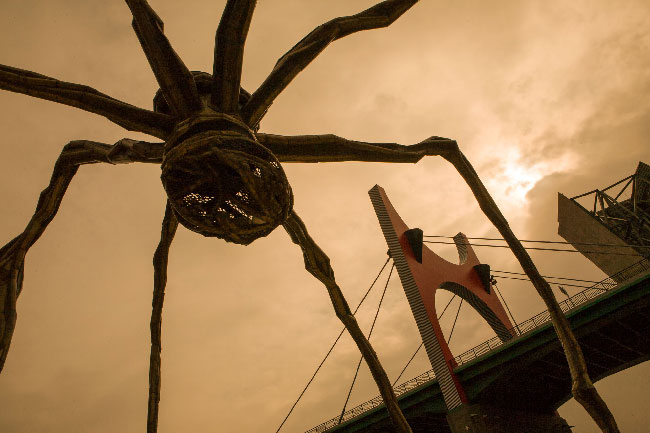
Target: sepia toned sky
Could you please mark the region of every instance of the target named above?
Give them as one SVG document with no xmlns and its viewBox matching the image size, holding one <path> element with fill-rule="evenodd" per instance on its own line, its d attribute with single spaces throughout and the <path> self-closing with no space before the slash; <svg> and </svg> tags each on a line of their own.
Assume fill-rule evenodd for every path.
<svg viewBox="0 0 650 433">
<path fill-rule="evenodd" d="M 350 139 L 414 144 L 432 135 L 456 138 L 521 239 L 557 240 L 557 192 L 572 196 L 611 184 L 633 173 L 639 160 L 650 162 L 650 4 L 646 1 L 421 1 L 389 28 L 357 33 L 330 45 L 277 99 L 262 122 L 261 132 L 281 134 L 336 134 Z M 0 431 L 14 433 L 53 432 L 143 432 L 146 422 L 153 252 L 158 242 L 165 201 L 157 165 L 85 166 L 78 171 L 54 221 L 26 258 L 24 289 L 18 303 L 18 322 L 0 384 Z M 274 432 L 341 329 L 324 287 L 304 270 L 301 253 L 281 228 L 246 247 L 206 238 L 180 227 L 171 250 L 163 322 L 162 394 L 159 431 Z M 441 158 L 428 158 L 416 164 L 347 163 L 284 165 L 295 195 L 295 209 L 332 262 L 338 281 L 352 307 L 357 304 L 386 259 L 386 246 L 366 191 L 381 184 L 407 223 L 431 235 L 497 236 L 460 177 Z M 0 22 L 0 63 L 87 85 L 132 104 L 150 109 L 157 85 L 131 27 L 129 8 L 121 1 L 83 1 L 3 0 Z M 157 139 L 124 130 L 98 115 L 2 90 L 0 99 L 0 244 L 4 244 L 24 229 L 63 145 L 76 138 L 112 143 L 122 138 Z M 376 0 L 261 0 L 253 16 L 244 58 L 243 87 L 252 92 L 270 71 L 277 59 L 316 26 L 337 16 L 354 14 L 374 4 Z M 165 23 L 165 33 L 190 70 L 211 71 L 214 35 L 225 0 L 149 1 Z M 346 334 L 281 431 L 300 433 L 340 413 L 360 354 Z M 393 275 L 371 340 L 391 379 L 395 379 L 421 341 L 397 277 Z M 624 432 L 642 432 L 650 423 L 650 366 L 647 362 L 596 383 Z M 598 281 L 605 275 L 579 254 L 530 252 L 542 274 Z M 544 309 L 531 284 L 500 279 L 499 285 L 517 320 L 524 320 Z M 477 314 L 464 307 L 450 345 L 459 354 L 493 335 Z M 480 259 L 494 269 L 522 272 L 507 249 L 475 248 Z M 558 410 L 579 433 L 593 433 L 599 430 L 572 400 Z M 378 394 L 364 365 L 349 404 L 349 408 Z M 363 329 L 368 330 L 385 281 L 385 273 L 357 316 Z M 401 379 L 405 381 L 431 368 L 421 352 Z M 433 250 L 450 260 L 457 260 L 454 249 L 440 245 Z M 451 322 L 441 321 L 448 334 Z"/>
</svg>

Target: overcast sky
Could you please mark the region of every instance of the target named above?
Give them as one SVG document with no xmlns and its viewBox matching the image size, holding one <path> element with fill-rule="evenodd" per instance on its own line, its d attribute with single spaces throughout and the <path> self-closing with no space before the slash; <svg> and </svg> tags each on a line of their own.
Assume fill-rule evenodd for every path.
<svg viewBox="0 0 650 433">
<path fill-rule="evenodd" d="M 557 192 L 571 196 L 606 186 L 633 173 L 639 160 L 649 162 L 650 102 L 650 4 L 646 1 L 422 1 L 387 29 L 357 33 L 330 45 L 277 99 L 262 123 L 261 132 L 292 135 L 333 133 L 350 139 L 414 144 L 434 134 L 457 139 L 521 239 L 557 240 Z M 24 290 L 19 301 L 17 329 L 0 382 L 0 431 L 15 433 L 52 432 L 143 432 L 146 420 L 153 252 L 158 242 L 165 201 L 157 165 L 84 166 L 72 182 L 56 219 L 27 256 Z M 162 394 L 159 431 L 274 432 L 340 330 L 324 287 L 304 270 L 301 253 L 281 228 L 245 248 L 180 229 L 171 250 L 163 323 Z M 441 158 L 428 158 L 415 165 L 347 163 L 284 165 L 295 195 L 295 209 L 330 259 L 349 304 L 356 305 L 386 259 L 386 246 L 366 191 L 381 184 L 407 223 L 433 235 L 497 236 L 460 177 Z M 0 18 L 0 63 L 83 84 L 140 107 L 150 108 L 157 85 L 131 27 L 130 13 L 124 1 L 85 1 L 3 0 Z M 121 129 L 100 116 L 23 95 L 0 91 L 0 243 L 4 244 L 24 229 L 63 145 L 76 138 L 112 143 L 123 137 L 157 140 Z M 270 71 L 276 60 L 314 27 L 336 16 L 353 14 L 375 4 L 374 0 L 260 0 L 246 44 L 242 85 L 252 92 Z M 191 70 L 211 71 L 214 34 L 225 0 L 149 0 L 165 23 L 166 35 Z M 302 432 L 339 413 L 360 354 L 346 335 L 281 431 Z M 394 274 L 372 340 L 390 377 L 394 379 L 421 341 L 399 283 Z M 639 432 L 650 423 L 650 367 L 647 362 L 596 384 L 624 431 Z M 600 281 L 605 275 L 579 254 L 531 253 L 542 274 Z M 518 321 L 544 309 L 531 284 L 503 280 L 498 283 Z M 450 347 L 456 355 L 494 335 L 475 313 L 464 307 Z M 496 269 L 521 272 L 508 250 L 477 247 L 478 258 Z M 559 409 L 578 433 L 596 433 L 596 427 L 574 402 Z M 365 365 L 351 400 L 352 406 L 378 395 Z M 361 326 L 368 330 L 382 287 L 377 287 L 359 314 Z M 422 352 L 403 376 L 404 381 L 431 368 Z M 457 260 L 451 247 L 433 249 L 447 259 Z"/>
</svg>

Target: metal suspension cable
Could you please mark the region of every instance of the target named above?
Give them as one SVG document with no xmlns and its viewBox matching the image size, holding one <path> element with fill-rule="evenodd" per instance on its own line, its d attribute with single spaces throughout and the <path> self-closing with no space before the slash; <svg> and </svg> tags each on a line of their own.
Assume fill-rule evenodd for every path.
<svg viewBox="0 0 650 433">
<path fill-rule="evenodd" d="M 515 326 L 519 326 L 518 325 L 508 305 L 500 291 L 497 284 L 496 285 L 496 281 L 492 284 L 495 288 L 499 297 L 500 297 L 506 308 Z"/>
<path fill-rule="evenodd" d="M 369 341 L 375 326 L 381 306 L 383 302 L 392 273 L 395 267 L 394 263 L 390 271 L 379 303 L 367 338 Z M 342 420 L 354 386 L 356 381 L 363 358 L 363 356 L 361 356 L 357 365 L 355 373 L 348 393 L 339 418 L 338 424 L 340 424 Z"/>
<path fill-rule="evenodd" d="M 456 316 L 454 320 L 450 334 L 447 340 L 447 344 L 449 344 L 451 340 L 459 314 L 461 308 L 464 300 L 461 297 L 461 301 L 458 308 Z"/>
<path fill-rule="evenodd" d="M 318 366 L 310 379 L 294 403 L 275 433 L 278 433 L 286 422 L 288 418 L 291 414 L 301 398 L 304 394 L 327 359 L 333 350 L 335 346 L 342 336 L 345 331 L 345 326 L 343 328 Z M 378 274 L 375 278 L 373 282 L 368 289 L 355 309 L 352 315 L 356 314 L 362 304 L 365 300 L 379 278 L 381 274 L 390 260 L 390 256 L 383 265 Z"/>
<path fill-rule="evenodd" d="M 639 256 L 639 254 L 625 253 L 610 252 L 588 251 L 583 251 L 563 249 L 546 248 L 536 247 L 524 247 L 525 249 L 530 250 L 550 251 L 559 252 L 577 253 L 586 254 L 600 254 L 609 255 L 632 256 Z M 484 247 L 505 248 L 511 248 L 507 245 L 500 245 L 484 244 L 468 243 L 468 245 Z M 456 245 L 456 242 L 434 241 L 429 241 L 425 240 L 424 243 L 444 244 L 451 245 Z"/>
<path fill-rule="evenodd" d="M 407 363 L 399 375 L 395 380 L 392 385 L 394 387 L 402 376 L 405 371 L 408 367 L 419 351 L 423 346 L 423 342 L 422 341 Z"/>
<path fill-rule="evenodd" d="M 622 247 L 622 245 L 614 244 L 588 243 L 581 243 L 579 242 L 573 243 L 565 241 L 557 241 L 535 240 L 520 240 L 520 242 L 539 243 L 555 244 L 576 245 L 594 246 L 615 247 Z M 502 238 L 474 237 L 467 237 L 468 240 L 478 240 L 501 241 L 506 241 Z M 454 236 L 430 235 L 424 235 L 423 238 L 443 238 L 454 239 Z M 650 248 L 650 245 L 626 245 L 624 246 L 635 248 Z"/>
<path fill-rule="evenodd" d="M 544 276 L 542 275 L 543 278 L 546 278 L 558 280 L 564 280 L 581 282 L 597 284 L 600 281 L 595 281 L 578 279 L 563 277 Z M 497 272 L 507 274 L 517 275 L 521 275 L 526 276 L 526 274 L 522 273 L 507 271 L 495 270 L 491 270 L 491 272 Z"/>
<path fill-rule="evenodd" d="M 422 347 L 423 346 L 423 342 L 422 341 L 399 375 L 392 385 L 394 387 L 401 377 L 405 371 L 417 354 Z M 438 320 L 440 320 L 453 300 L 454 300 L 457 295 L 455 293 L 443 310 L 439 317 L 438 315 Z"/>
<path fill-rule="evenodd" d="M 511 277 L 500 275 L 496 275 L 496 277 L 503 279 L 507 279 L 523 281 L 531 281 L 527 278 L 523 278 Z M 593 286 L 574 285 L 574 284 L 561 283 L 562 285 L 564 286 L 580 288 L 593 288 Z M 561 284 L 559 283 L 550 281 L 549 284 Z"/>
</svg>

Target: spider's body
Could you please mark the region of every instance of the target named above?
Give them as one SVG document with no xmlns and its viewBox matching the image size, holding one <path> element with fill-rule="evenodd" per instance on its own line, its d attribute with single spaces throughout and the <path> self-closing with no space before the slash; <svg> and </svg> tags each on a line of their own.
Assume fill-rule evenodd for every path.
<svg viewBox="0 0 650 433">
<path fill-rule="evenodd" d="M 537 289 L 545 300 L 564 346 L 580 348 L 548 285 L 539 274 L 471 165 L 453 140 L 434 136 L 412 146 L 389 143 L 371 143 L 348 140 L 334 135 L 281 136 L 257 132 L 261 120 L 275 99 L 303 69 L 332 42 L 356 32 L 388 26 L 414 5 L 418 0 L 385 0 L 357 14 L 336 18 L 316 28 L 281 57 L 265 81 L 251 95 L 240 87 L 244 45 L 256 0 L 228 0 L 216 33 L 212 74 L 190 71 L 175 52 L 163 31 L 163 23 L 145 0 L 125 0 L 133 16 L 133 27 L 160 87 L 154 98 L 154 111 L 142 109 L 118 100 L 87 86 L 62 81 L 26 70 L 0 64 L 0 89 L 21 93 L 75 107 L 103 116 L 125 129 L 145 133 L 164 140 L 160 143 L 123 139 L 112 145 L 88 140 L 72 141 L 64 147 L 56 163 L 50 183 L 40 196 L 34 215 L 23 232 L 0 249 L 0 370 L 4 366 L 16 322 L 16 302 L 22 287 L 25 255 L 42 234 L 56 214 L 68 186 L 80 165 L 100 163 L 161 163 L 163 185 L 168 197 L 160 242 L 154 256 L 154 289 L 151 322 L 151 343 L 148 433 L 156 432 L 160 392 L 161 320 L 169 250 L 179 222 L 192 231 L 241 244 L 248 244 L 281 225 L 302 250 L 306 269 L 326 286 L 335 311 L 358 346 L 377 384 L 396 431 L 406 433 L 411 430 L 399 407 L 391 384 L 372 347 L 360 329 L 336 281 L 328 258 L 309 235 L 304 224 L 293 209 L 293 196 L 280 162 L 324 162 L 353 161 L 413 163 L 428 155 L 441 156 L 453 164 L 472 190 L 482 209 L 508 242 Z M 589 381 L 581 352 L 578 358 L 569 358 L 580 390 L 586 395 L 595 391 Z"/>
<path fill-rule="evenodd" d="M 192 73 L 201 104 L 201 110 L 178 123 L 166 141 L 164 147 L 161 178 L 177 220 L 187 228 L 208 237 L 216 237 L 239 244 L 249 244 L 257 238 L 265 236 L 286 220 L 293 206 L 293 197 L 286 175 L 275 155 L 258 142 L 254 131 L 245 124 L 237 114 L 228 114 L 217 111 L 211 101 L 211 87 L 213 80 L 210 74 L 196 71 Z M 154 111 L 171 115 L 170 107 L 165 99 L 163 91 L 159 89 L 154 98 Z M 241 109 L 250 98 L 250 94 L 241 88 L 237 108 Z"/>
<path fill-rule="evenodd" d="M 286 175 L 274 154 L 258 142 L 253 131 L 235 117 L 216 112 L 209 113 L 205 111 L 180 123 L 165 144 L 161 178 L 171 205 L 179 222 L 189 229 L 205 236 L 215 236 L 238 244 L 248 244 L 260 237 L 265 236 L 286 220 L 293 206 L 293 197 Z"/>
</svg>

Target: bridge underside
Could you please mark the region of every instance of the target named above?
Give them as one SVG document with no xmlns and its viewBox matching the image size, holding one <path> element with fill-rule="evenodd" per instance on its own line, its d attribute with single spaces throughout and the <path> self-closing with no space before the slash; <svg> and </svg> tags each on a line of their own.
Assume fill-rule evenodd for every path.
<svg viewBox="0 0 650 433">
<path fill-rule="evenodd" d="M 493 404 L 514 409 L 528 410 L 555 409 L 571 398 L 571 378 L 562 347 L 550 328 L 546 333 L 553 334 L 553 340 L 544 347 L 517 357 L 501 365 L 502 372 L 496 381 L 494 375 L 487 371 L 472 376 L 473 388 L 470 399 L 476 402 Z M 596 381 L 650 359 L 650 295 L 642 301 L 619 310 L 575 329 L 576 334 L 585 356 L 590 377 Z M 484 388 L 479 384 L 489 379 L 490 384 Z"/>
<path fill-rule="evenodd" d="M 523 336 L 457 368 L 456 373 L 463 384 L 472 404 L 488 405 L 500 410 L 517 410 L 533 414 L 550 415 L 561 405 L 571 398 L 571 383 L 569 370 L 561 347 L 550 322 Z M 615 373 L 650 359 L 650 275 L 646 275 L 576 308 L 567 315 L 583 350 L 590 375 L 594 382 Z M 431 381 L 399 397 L 400 404 L 415 433 L 451 433 L 447 420 L 447 412 L 437 380 Z M 380 406 L 327 431 L 344 432 L 385 433 L 393 431 L 385 408 Z"/>
</svg>

